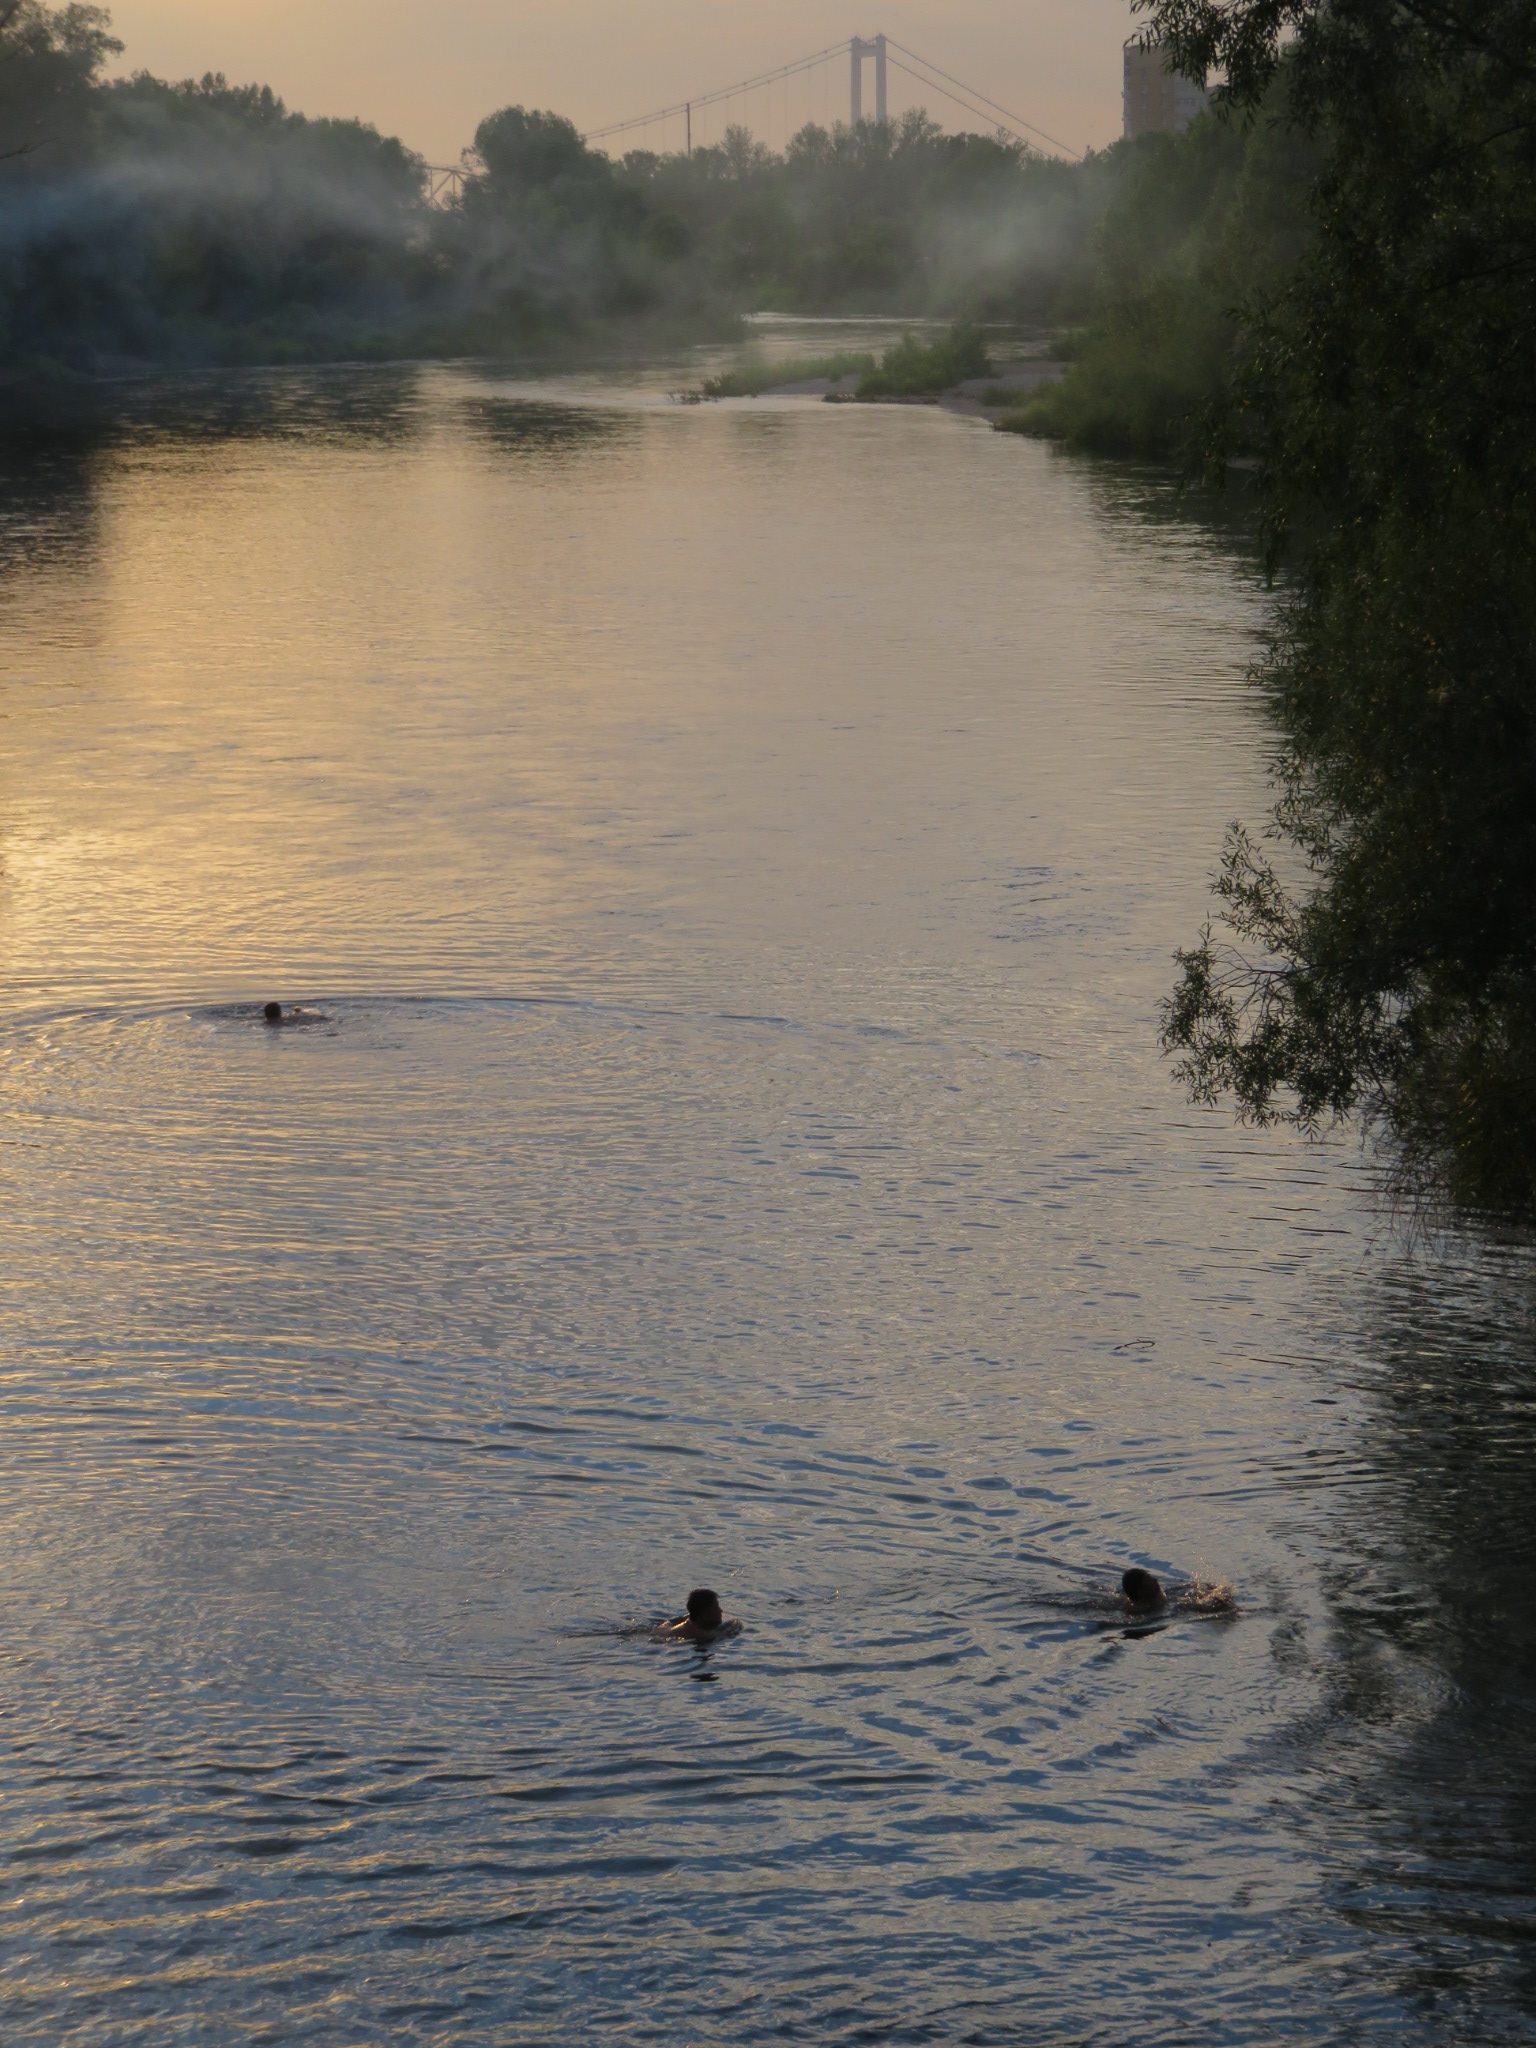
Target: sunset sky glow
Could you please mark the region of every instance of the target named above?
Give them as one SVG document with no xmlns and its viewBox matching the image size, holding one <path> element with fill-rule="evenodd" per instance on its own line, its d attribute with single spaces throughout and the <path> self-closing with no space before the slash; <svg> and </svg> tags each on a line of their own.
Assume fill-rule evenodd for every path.
<svg viewBox="0 0 1536 2048">
<path fill-rule="evenodd" d="M 716 89 L 859 35 L 882 31 L 1076 150 L 1113 141 L 1120 127 L 1120 49 L 1133 24 L 1129 0 L 875 0 L 848 14 L 816 0 L 571 0 L 278 0 L 118 0 L 111 10 L 126 67 L 176 77 L 218 69 L 237 82 L 269 82 L 296 111 L 365 117 L 441 163 L 454 161 L 484 114 L 511 103 L 552 108 L 588 130 Z M 695 142 L 714 141 L 727 119 L 744 120 L 775 147 L 806 120 L 847 117 L 847 65 L 833 65 L 699 117 Z M 892 109 L 923 102 L 945 126 L 980 127 L 978 120 L 893 72 Z M 682 135 L 659 125 L 620 146 L 679 147 Z"/>
</svg>

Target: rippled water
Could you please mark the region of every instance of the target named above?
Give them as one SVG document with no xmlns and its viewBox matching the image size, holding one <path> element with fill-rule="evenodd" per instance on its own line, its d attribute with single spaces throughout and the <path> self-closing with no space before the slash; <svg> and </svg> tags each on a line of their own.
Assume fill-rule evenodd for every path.
<svg viewBox="0 0 1536 2048">
<path fill-rule="evenodd" d="M 1261 805 L 1264 736 L 1240 677 L 1266 602 L 1237 551 L 1160 478 L 1078 462 L 931 410 L 669 403 L 693 365 L 525 381 L 457 369 L 300 374 L 147 388 L 0 463 L 0 963 L 1 1802 L 6 2043 L 1224 2043 L 1525 2040 L 1533 2017 L 1532 1297 L 1526 1248 L 1473 1235 L 1412 1247 L 1383 1218 L 1348 1142 L 1313 1151 L 1186 1109 L 1154 1052 L 1170 950 L 1196 929 L 1222 822 Z M 1234 1579 L 1243 1612 L 1127 1634 L 1101 1601 L 1127 1562 Z M 714 1582 L 746 1631 L 708 1655 L 621 1633 Z M 271 995 L 323 1006 L 328 1025 L 272 1034 L 248 1007 Z"/>
</svg>

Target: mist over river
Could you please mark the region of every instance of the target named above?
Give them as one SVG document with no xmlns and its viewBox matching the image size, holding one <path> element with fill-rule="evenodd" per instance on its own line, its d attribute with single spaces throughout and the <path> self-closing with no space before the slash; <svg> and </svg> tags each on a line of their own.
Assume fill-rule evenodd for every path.
<svg viewBox="0 0 1536 2048">
<path fill-rule="evenodd" d="M 0 2034 L 7 2048 L 628 2043 L 1250 2044 L 1528 2041 L 1535 2014 L 1533 1263 L 1524 1243 L 1469 1229 L 1420 1245 L 1392 1228 L 1353 1138 L 1314 1148 L 1187 1107 L 1155 1048 L 1172 949 L 1196 934 L 1225 820 L 1263 812 L 1268 734 L 1244 678 L 1269 602 L 1238 544 L 1159 473 L 1079 460 L 933 408 L 672 402 L 731 351 L 528 379 L 462 366 L 279 373 L 123 386 L 83 425 L 0 453 Z M 1242 1611 L 1127 1633 L 1102 1602 L 1127 1564 L 1233 1580 Z M 706 1654 L 621 1633 L 714 1584 L 746 1629 Z M 250 1008 L 271 996 L 324 1009 L 325 1026 L 269 1032 Z M 861 328 L 760 335 L 787 356 L 864 343 Z"/>
</svg>

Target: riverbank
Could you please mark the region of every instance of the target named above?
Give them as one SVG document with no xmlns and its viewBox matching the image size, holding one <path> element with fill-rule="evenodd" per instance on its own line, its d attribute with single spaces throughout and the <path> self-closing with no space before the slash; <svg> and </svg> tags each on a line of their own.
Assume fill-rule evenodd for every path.
<svg viewBox="0 0 1536 2048">
<path fill-rule="evenodd" d="M 687 402 L 767 398 L 811 398 L 833 403 L 926 405 L 979 416 L 1014 414 L 1044 388 L 1059 380 L 1068 366 L 1051 352 L 1048 339 L 1037 354 L 1023 354 L 995 363 L 978 349 L 963 366 L 976 372 L 956 377 L 946 376 L 945 345 L 910 345 L 909 353 L 932 360 L 932 379 L 891 377 L 886 373 L 893 356 L 910 344 L 903 343 L 880 359 L 869 354 L 834 357 L 821 362 L 787 362 L 780 366 L 758 363 L 710 381 L 698 390 L 678 395 Z"/>
<path fill-rule="evenodd" d="M 135 386 L 292 370 L 338 373 L 479 360 L 517 365 L 556 364 L 562 371 L 587 369 L 619 361 L 648 362 L 659 354 L 739 340 L 744 330 L 742 316 L 732 309 L 714 306 L 682 313 L 672 310 L 619 321 L 592 320 L 574 324 L 477 316 L 438 321 L 412 320 L 394 328 L 302 340 L 292 335 L 223 337 L 198 352 L 132 355 L 82 347 L 65 359 L 43 356 L 0 364 L 0 430 L 14 423 L 33 425 L 73 406 Z"/>
</svg>

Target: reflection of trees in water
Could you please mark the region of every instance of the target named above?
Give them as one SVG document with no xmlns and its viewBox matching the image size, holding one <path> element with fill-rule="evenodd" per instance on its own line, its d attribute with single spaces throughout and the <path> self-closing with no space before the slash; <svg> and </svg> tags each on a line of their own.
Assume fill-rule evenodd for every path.
<svg viewBox="0 0 1536 2048">
<path fill-rule="evenodd" d="M 20 386 L 0 413 L 0 455 L 20 462 L 40 459 L 51 447 L 88 445 L 105 450 L 153 438 L 158 443 L 300 439 L 389 446 L 407 442 L 418 430 L 420 370 L 411 364 L 373 367 L 311 368 L 148 377 L 130 381 L 48 387 Z"/>
<path fill-rule="evenodd" d="M 1198 536 L 1203 547 L 1217 546 L 1245 567 L 1257 572 L 1260 564 L 1259 504 L 1251 476 L 1234 468 L 1223 489 L 1184 480 L 1164 463 L 1102 458 L 1090 464 L 1073 463 L 1099 519 L 1137 535 L 1145 529 L 1178 529 Z"/>
<path fill-rule="evenodd" d="M 1337 1636 L 1330 1657 L 1334 1713 L 1318 1804 L 1308 1825 L 1323 1830 L 1322 1852 L 1340 1876 L 1334 1903 L 1369 1939 L 1365 1952 L 1403 2002 L 1433 2017 L 1444 2038 L 1492 2042 L 1528 2036 L 1536 2011 L 1536 1966 L 1529 1901 L 1536 1884 L 1536 1802 L 1530 1786 L 1536 1729 L 1536 1276 L 1529 1249 L 1514 1245 L 1472 1255 L 1460 1271 L 1435 1261 L 1392 1275 L 1378 1299 L 1370 1352 L 1376 1362 L 1363 1446 L 1372 1470 L 1363 1488 L 1348 1488 L 1325 1584 Z"/>
<path fill-rule="evenodd" d="M 592 406 L 565 405 L 553 402 L 475 395 L 460 400 L 460 417 L 473 437 L 504 455 L 571 458 L 629 437 L 635 423 L 621 412 Z"/>
<path fill-rule="evenodd" d="M 413 364 L 154 377 L 111 384 L 20 388 L 0 398 L 0 589 L 22 571 L 80 570 L 96 561 L 99 487 L 115 456 L 137 445 L 174 446 L 263 441 L 378 447 L 400 447 L 417 435 L 422 417 L 421 370 Z M 561 459 L 609 445 L 635 427 L 622 413 L 591 407 L 485 396 L 462 401 L 462 417 L 474 435 L 503 454 Z"/>
<path fill-rule="evenodd" d="M 41 434 L 0 441 L 0 606 L 6 601 L 13 578 L 21 573 L 78 573 L 95 565 L 99 555 L 100 534 L 98 485 L 104 452 L 93 435 L 52 436 Z"/>
<path fill-rule="evenodd" d="M 272 372 L 194 380 L 158 396 L 151 392 L 144 413 L 134 421 L 137 428 L 161 438 L 264 440 L 302 439 L 333 443 L 398 446 L 413 438 L 419 427 L 419 371 L 410 366 Z"/>
<path fill-rule="evenodd" d="M 133 447 L 275 441 L 382 447 L 402 445 L 416 434 L 420 415 L 420 371 L 412 366 L 287 370 L 156 377 L 107 384 L 20 385 L 0 393 L 0 604 L 22 576 L 80 576 L 98 561 L 100 487 L 116 456 Z"/>
</svg>

